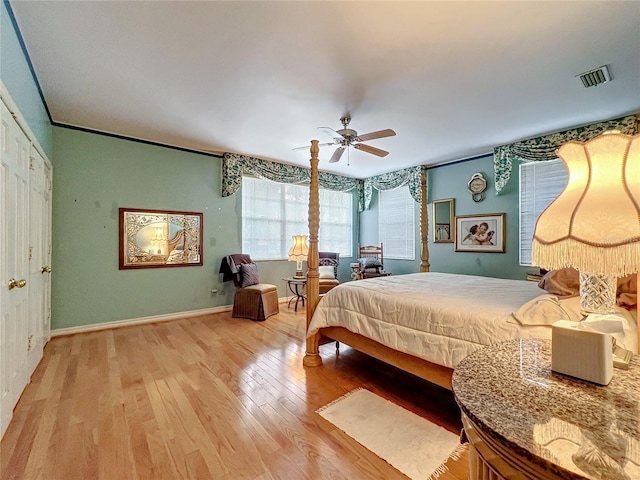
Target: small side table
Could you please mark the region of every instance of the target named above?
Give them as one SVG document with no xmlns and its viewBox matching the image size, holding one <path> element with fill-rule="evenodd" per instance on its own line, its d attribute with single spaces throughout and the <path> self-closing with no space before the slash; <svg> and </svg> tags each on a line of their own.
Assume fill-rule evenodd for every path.
<svg viewBox="0 0 640 480">
<path fill-rule="evenodd" d="M 305 306 L 306 286 L 307 282 L 307 278 L 302 278 L 286 277 L 284 279 L 287 284 L 287 287 L 293 295 L 288 302 L 289 309 L 291 304 L 295 299 L 295 306 L 294 311 L 298 312 L 297 311 L 298 304 L 301 300 L 303 308 Z"/>
<path fill-rule="evenodd" d="M 569 480 L 638 479 L 640 461 L 640 356 L 633 355 L 628 370 L 616 369 L 609 385 L 601 386 L 551 371 L 551 340 L 524 338 L 484 347 L 463 359 L 454 370 L 452 382 L 454 396 L 461 409 L 464 429 L 470 443 L 470 480 Z"/>
</svg>

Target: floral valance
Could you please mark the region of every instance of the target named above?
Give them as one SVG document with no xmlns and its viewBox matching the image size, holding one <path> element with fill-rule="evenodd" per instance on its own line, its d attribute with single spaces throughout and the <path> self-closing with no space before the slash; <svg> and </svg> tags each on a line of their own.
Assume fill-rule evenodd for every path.
<svg viewBox="0 0 640 480">
<path fill-rule="evenodd" d="M 281 183 L 297 184 L 310 182 L 310 169 L 237 154 L 225 153 L 223 157 L 222 168 L 222 197 L 233 195 L 241 187 L 243 175 L 254 175 L 258 177 Z M 319 171 L 319 186 L 329 190 L 347 192 L 356 189 L 358 198 L 358 210 L 362 211 L 364 207 L 364 181 L 344 176 Z"/>
<path fill-rule="evenodd" d="M 421 189 L 420 174 L 425 167 L 419 166 L 408 168 L 371 177 L 364 180 L 364 203 L 365 209 L 369 208 L 372 197 L 372 189 L 383 190 L 389 190 L 408 185 L 411 196 L 416 202 L 420 203 L 422 198 Z"/>
<path fill-rule="evenodd" d="M 233 195 L 241 187 L 243 175 L 252 175 L 280 183 L 299 184 L 308 184 L 310 180 L 310 169 L 232 153 L 224 153 L 222 167 L 222 197 Z M 371 177 L 364 180 L 323 172 L 319 172 L 319 186 L 329 190 L 347 192 L 356 189 L 358 198 L 358 211 L 369 209 L 372 197 L 372 189 L 383 190 L 389 190 L 408 185 L 411 196 L 416 202 L 421 203 L 421 192 L 420 173 L 427 170 L 422 165 L 408 168 Z"/>
<path fill-rule="evenodd" d="M 570 141 L 578 141 L 583 142 L 595 137 L 608 130 L 616 129 L 625 134 L 635 134 L 637 129 L 637 120 L 635 115 L 632 115 L 609 121 L 590 125 L 530 139 L 494 148 L 494 179 L 496 194 L 500 193 L 510 179 L 513 161 L 521 161 L 528 162 L 549 160 L 557 158 L 556 150 L 562 145 Z"/>
</svg>

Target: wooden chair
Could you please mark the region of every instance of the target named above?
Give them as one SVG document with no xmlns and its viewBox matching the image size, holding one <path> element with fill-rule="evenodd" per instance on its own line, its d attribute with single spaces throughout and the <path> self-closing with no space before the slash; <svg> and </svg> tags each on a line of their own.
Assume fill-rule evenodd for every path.
<svg viewBox="0 0 640 480">
<path fill-rule="evenodd" d="M 384 272 L 384 264 L 383 245 L 381 242 L 380 246 L 364 246 L 358 245 L 358 261 L 360 266 L 359 275 L 359 279 L 372 278 L 391 275 L 388 273 Z"/>
<path fill-rule="evenodd" d="M 248 318 L 255 321 L 263 321 L 279 312 L 279 300 L 276 285 L 259 283 L 256 265 L 247 254 L 235 254 L 224 257 L 219 272 L 223 274 L 223 281 L 233 280 L 236 287 L 232 312 L 232 317 Z"/>
<path fill-rule="evenodd" d="M 337 272 L 339 261 L 339 252 L 319 252 L 319 267 L 333 267 L 333 278 L 325 277 L 322 271 L 320 271 L 319 286 L 319 294 L 325 294 L 340 283 L 337 277 Z"/>
</svg>

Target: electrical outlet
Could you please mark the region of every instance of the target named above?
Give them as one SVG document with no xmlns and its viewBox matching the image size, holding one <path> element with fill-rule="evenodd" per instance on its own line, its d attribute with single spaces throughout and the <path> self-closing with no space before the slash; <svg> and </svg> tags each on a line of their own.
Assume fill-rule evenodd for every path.
<svg viewBox="0 0 640 480">
<path fill-rule="evenodd" d="M 212 289 L 211 292 L 211 294 L 215 294 L 218 293 L 218 289 Z"/>
</svg>

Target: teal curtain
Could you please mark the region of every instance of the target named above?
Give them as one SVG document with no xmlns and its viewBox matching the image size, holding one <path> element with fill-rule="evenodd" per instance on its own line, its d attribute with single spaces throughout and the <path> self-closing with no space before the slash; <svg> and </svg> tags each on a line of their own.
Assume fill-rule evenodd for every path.
<svg viewBox="0 0 640 480">
<path fill-rule="evenodd" d="M 243 175 L 252 175 L 280 183 L 299 184 L 308 184 L 310 180 L 310 170 L 302 167 L 270 161 L 238 154 L 224 153 L 222 167 L 222 197 L 233 195 L 241 187 Z M 319 186 L 329 190 L 347 192 L 355 189 L 358 197 L 358 211 L 362 211 L 364 207 L 364 180 L 323 172 L 319 172 Z"/>
<path fill-rule="evenodd" d="M 526 162 L 551 160 L 557 157 L 556 150 L 562 145 L 570 141 L 577 141 L 584 142 L 599 135 L 608 130 L 616 129 L 625 134 L 634 135 L 637 130 L 637 120 L 635 115 L 628 116 L 609 121 L 572 129 L 544 136 L 534 138 L 494 148 L 494 181 L 496 193 L 498 196 L 509 181 L 512 170 L 513 161 L 522 161 Z"/>
</svg>

